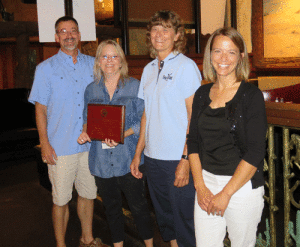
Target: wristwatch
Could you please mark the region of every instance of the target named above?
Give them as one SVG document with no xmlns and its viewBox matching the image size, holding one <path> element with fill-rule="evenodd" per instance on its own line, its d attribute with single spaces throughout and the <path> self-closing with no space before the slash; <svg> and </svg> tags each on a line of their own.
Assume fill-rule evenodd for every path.
<svg viewBox="0 0 300 247">
<path fill-rule="evenodd" d="M 188 156 L 186 155 L 182 155 L 181 158 L 187 160 L 188 160 Z"/>
</svg>

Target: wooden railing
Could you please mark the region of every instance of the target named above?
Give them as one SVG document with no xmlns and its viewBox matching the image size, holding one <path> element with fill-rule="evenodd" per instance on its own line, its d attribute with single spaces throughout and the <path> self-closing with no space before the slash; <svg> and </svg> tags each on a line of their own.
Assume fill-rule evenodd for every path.
<svg viewBox="0 0 300 247">
<path fill-rule="evenodd" d="M 283 241 L 284 247 L 296 246 L 300 246 L 300 210 L 300 203 L 295 201 L 295 192 L 300 183 L 300 180 L 295 175 L 300 169 L 300 135 L 297 133 L 300 128 L 300 104 L 279 103 L 271 102 L 265 102 L 268 122 L 268 133 L 267 137 L 268 141 L 268 157 L 265 166 L 268 176 L 266 183 L 266 194 L 265 199 L 269 206 L 269 218 L 267 223 L 267 229 L 264 234 L 264 236 L 260 236 L 257 246 L 272 246 L 270 247 L 282 246 L 278 238 L 279 232 L 283 230 Z M 282 166 L 283 174 L 280 174 L 276 168 L 274 160 L 281 158 L 275 153 L 275 145 L 279 144 L 275 142 L 275 128 L 279 129 L 279 134 L 282 134 L 282 142 L 278 145 L 282 145 Z M 277 211 L 281 211 L 283 211 L 283 220 L 284 230 L 276 226 L 279 222 Z M 283 201 L 279 202 L 276 199 L 276 193 L 279 192 L 283 191 Z M 283 188 L 279 187 L 280 185 L 276 184 L 277 178 L 279 181 L 282 177 L 283 183 Z M 294 230 L 297 226 L 297 230 L 296 235 Z"/>
</svg>

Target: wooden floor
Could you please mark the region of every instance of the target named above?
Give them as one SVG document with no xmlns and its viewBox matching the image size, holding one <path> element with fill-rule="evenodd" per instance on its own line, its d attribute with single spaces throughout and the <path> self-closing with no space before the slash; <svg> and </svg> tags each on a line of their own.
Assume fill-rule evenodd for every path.
<svg viewBox="0 0 300 247">
<path fill-rule="evenodd" d="M 6 164 L 6 168 L 0 171 L 0 179 L 1 183 L 0 192 L 0 236 L 1 242 L 0 246 L 19 247 L 55 247 L 55 243 L 54 234 L 52 226 L 51 214 L 52 200 L 51 193 L 47 190 L 40 186 L 35 161 L 29 161 L 23 162 L 19 161 L 15 161 Z M 67 246 L 78 246 L 80 234 L 80 223 L 76 213 L 76 209 L 75 202 L 72 201 L 70 205 L 70 218 L 66 238 Z M 109 242 L 109 235 L 106 223 L 100 219 L 94 221 L 94 229 L 96 237 L 100 234 L 104 241 Z"/>
<path fill-rule="evenodd" d="M 51 216 L 52 198 L 51 193 L 40 184 L 35 158 L 30 158 L 32 159 L 13 161 L 0 164 L 0 247 L 55 247 L 55 242 Z M 70 217 L 66 235 L 66 239 L 67 247 L 77 247 L 81 233 L 80 222 L 76 213 L 76 193 L 74 193 L 72 201 L 70 203 Z M 93 227 L 94 236 L 99 237 L 106 243 L 112 246 L 110 239 L 110 235 L 102 204 L 100 200 L 95 200 L 95 209 Z M 126 209 L 126 204 L 124 207 L 125 225 L 125 229 L 126 235 L 124 243 L 124 247 L 137 247 L 144 246 L 143 242 L 138 236 L 138 234 L 130 214 Z M 162 240 L 156 224 L 154 214 L 152 214 L 154 225 L 154 243 L 156 247 L 168 247 L 169 245 Z M 282 231 L 278 231 L 278 246 L 283 246 Z M 277 227 L 282 228 L 283 221 L 279 220 Z M 264 227 L 260 225 L 259 232 L 264 232 Z M 278 212 L 281 219 L 283 219 L 282 213 Z M 265 216 L 262 220 L 264 226 Z M 267 206 L 264 210 L 267 211 Z"/>
<path fill-rule="evenodd" d="M 37 165 L 34 159 L 7 162 L 0 165 L 0 246 L 13 247 L 55 247 L 55 242 L 51 216 L 52 197 L 50 192 L 40 185 L 37 169 Z M 78 246 L 80 234 L 81 234 L 80 222 L 76 213 L 76 195 L 74 192 L 74 199 L 70 203 L 70 217 L 66 235 L 66 242 L 68 247 L 74 247 Z M 104 213 L 104 210 L 100 200 L 96 200 L 93 227 L 94 236 L 99 237 L 106 243 L 112 245 L 110 241 L 110 235 Z M 139 238 L 136 229 L 130 216 L 125 209 L 126 221 L 126 228 L 125 226 L 126 237 L 124 243 L 124 247 L 137 247 L 144 246 L 142 241 Z M 156 225 L 155 226 L 155 246 L 165 247 L 170 246 L 162 241 Z"/>
</svg>

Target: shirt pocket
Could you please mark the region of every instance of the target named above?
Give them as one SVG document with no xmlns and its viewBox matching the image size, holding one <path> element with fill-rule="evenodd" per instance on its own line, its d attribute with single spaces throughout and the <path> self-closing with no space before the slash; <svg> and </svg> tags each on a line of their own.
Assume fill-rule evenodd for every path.
<svg viewBox="0 0 300 247">
<path fill-rule="evenodd" d="M 95 98 L 91 98 L 88 103 L 89 104 L 105 104 L 104 99 Z"/>
<path fill-rule="evenodd" d="M 53 98 L 53 100 L 61 101 L 64 100 L 71 99 L 73 95 L 72 94 L 73 91 L 71 87 L 70 82 L 65 76 L 53 75 L 51 78 L 51 94 Z"/>
<path fill-rule="evenodd" d="M 92 73 L 88 72 L 84 72 L 81 77 L 81 79 L 84 83 L 85 81 L 85 87 L 87 86 L 94 81 L 94 75 Z"/>
</svg>

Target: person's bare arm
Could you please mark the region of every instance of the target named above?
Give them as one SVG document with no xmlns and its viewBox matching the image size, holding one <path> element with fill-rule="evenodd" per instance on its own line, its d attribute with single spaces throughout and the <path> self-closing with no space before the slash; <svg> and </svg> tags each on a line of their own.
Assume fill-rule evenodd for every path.
<svg viewBox="0 0 300 247">
<path fill-rule="evenodd" d="M 36 121 L 41 147 L 41 153 L 43 162 L 48 164 L 55 165 L 57 157 L 55 151 L 49 142 L 47 132 L 47 107 L 37 102 L 35 103 L 36 117 Z"/>
<path fill-rule="evenodd" d="M 206 186 L 203 179 L 201 162 L 198 153 L 193 153 L 189 155 L 189 161 L 193 177 L 195 189 L 196 189 L 198 206 L 199 205 L 202 209 L 202 210 L 207 211 L 210 202 L 214 195 L 212 193 Z"/>
<path fill-rule="evenodd" d="M 241 160 L 241 161 L 237 167 L 234 174 L 222 191 L 217 194 L 212 198 L 208 207 L 207 213 L 210 214 L 210 213 L 215 214 L 215 213 L 219 214 L 223 216 L 225 211 L 232 196 L 235 193 L 253 177 L 257 169 L 257 168 L 247 162 L 243 160 Z"/>
<path fill-rule="evenodd" d="M 174 186 L 178 187 L 182 187 L 186 186 L 189 182 L 189 174 L 190 170 L 189 161 L 185 159 L 181 159 L 176 169 L 175 176 Z M 194 95 L 194 94 L 188 98 L 185 99 L 185 101 L 187 112 L 188 122 L 186 134 L 190 133 L 189 132 L 189 128 L 192 110 L 192 106 Z M 183 153 L 183 155 L 187 155 L 187 145 L 185 142 Z"/>
<path fill-rule="evenodd" d="M 141 118 L 141 122 L 139 139 L 137 144 L 135 154 L 130 166 L 131 172 L 133 176 L 140 179 L 143 175 L 139 170 L 140 160 L 141 162 L 141 156 L 145 146 L 145 142 L 146 124 L 146 120 L 145 109 Z"/>
</svg>

